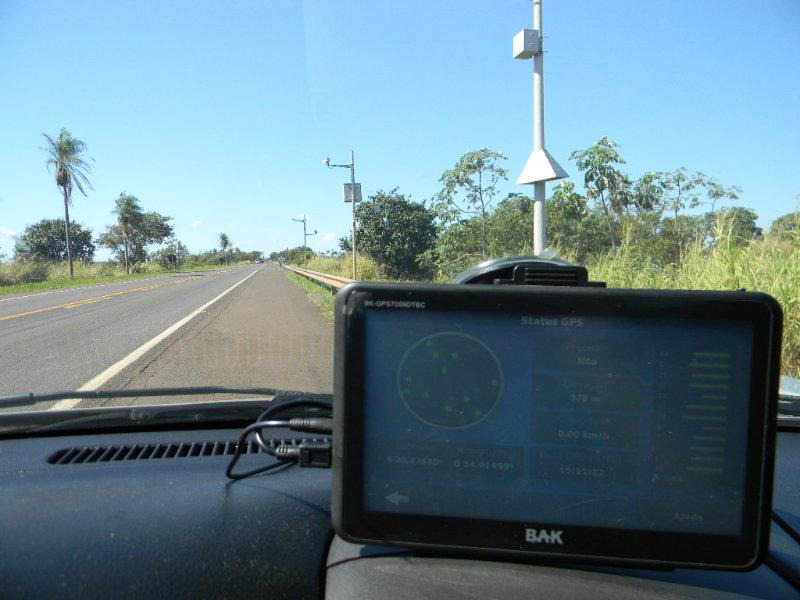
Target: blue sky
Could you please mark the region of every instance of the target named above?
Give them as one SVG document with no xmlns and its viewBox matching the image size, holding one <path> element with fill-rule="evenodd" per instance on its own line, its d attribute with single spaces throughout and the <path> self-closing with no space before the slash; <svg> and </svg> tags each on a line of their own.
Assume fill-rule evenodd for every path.
<svg viewBox="0 0 800 600">
<path fill-rule="evenodd" d="M 85 142 L 94 162 L 88 198 L 75 194 L 71 217 L 100 234 L 112 221 L 113 200 L 123 191 L 137 195 L 145 209 L 172 216 L 177 237 L 195 252 L 217 247 L 221 231 L 239 248 L 269 252 L 302 244 L 302 225 L 291 220 L 307 214 L 310 246 L 319 251 L 333 249 L 350 228 L 349 206 L 342 202 L 341 184 L 350 178 L 347 169 L 325 169 L 322 158 L 345 164 L 354 149 L 357 178 L 366 193 L 397 188 L 417 201 L 429 200 L 440 188 L 438 178 L 466 152 L 485 147 L 505 153 L 510 176 L 501 193 L 533 191 L 514 183 L 532 148 L 532 62 L 511 59 L 511 39 L 519 29 L 533 26 L 530 0 L 408 0 L 108 1 L 0 0 L 0 254 L 12 255 L 14 234 L 43 218 L 64 217 L 60 194 L 45 166 L 43 131 L 55 136 L 63 126 Z M 581 177 L 568 155 L 606 135 L 616 142 L 633 178 L 649 170 L 696 169 L 744 190 L 738 204 L 757 210 L 762 226 L 797 208 L 800 196 L 800 3 L 796 0 L 662 0 L 544 0 L 546 147 L 580 186 Z"/>
</svg>

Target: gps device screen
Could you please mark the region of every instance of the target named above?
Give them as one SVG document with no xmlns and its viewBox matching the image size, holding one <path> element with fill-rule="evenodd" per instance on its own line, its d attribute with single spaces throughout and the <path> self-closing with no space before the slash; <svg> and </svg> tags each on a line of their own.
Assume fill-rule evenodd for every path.
<svg viewBox="0 0 800 600">
<path fill-rule="evenodd" d="M 347 539 L 425 547 L 447 547 L 625 562 L 659 562 L 745 568 L 757 563 L 766 537 L 771 465 L 772 374 L 780 312 L 769 298 L 758 294 L 681 292 L 664 294 L 611 290 L 502 289 L 480 286 L 388 286 L 360 284 L 340 294 L 337 314 L 336 457 L 334 521 Z"/>
</svg>

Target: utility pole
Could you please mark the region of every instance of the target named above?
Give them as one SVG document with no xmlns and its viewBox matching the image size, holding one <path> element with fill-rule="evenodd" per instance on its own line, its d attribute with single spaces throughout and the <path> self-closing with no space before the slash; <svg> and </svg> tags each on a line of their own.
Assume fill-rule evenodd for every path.
<svg viewBox="0 0 800 600">
<path fill-rule="evenodd" d="M 304 267 L 308 261 L 308 249 L 306 240 L 308 236 L 312 236 L 317 234 L 317 229 L 312 233 L 308 233 L 306 228 L 307 218 L 305 212 L 302 219 L 298 219 L 294 218 L 291 220 L 298 222 L 303 222 L 303 243 L 304 263 Z"/>
<path fill-rule="evenodd" d="M 349 168 L 351 176 L 351 183 L 343 186 L 344 202 L 352 202 L 352 253 L 353 279 L 357 280 L 356 233 L 356 203 L 361 201 L 361 188 L 360 184 L 356 184 L 354 170 L 354 152 L 351 148 L 350 155 L 350 163 L 345 165 L 331 164 L 329 158 L 325 158 L 323 162 L 328 168 Z"/>
<path fill-rule="evenodd" d="M 516 183 L 521 185 L 534 184 L 534 204 L 533 247 L 535 255 L 540 255 L 546 247 L 545 182 L 569 177 L 567 173 L 545 149 L 544 136 L 543 38 L 542 27 L 542 0 L 533 0 L 533 29 L 523 29 L 513 37 L 513 55 L 515 59 L 534 59 L 533 89 L 534 144 L 532 152 Z"/>
</svg>

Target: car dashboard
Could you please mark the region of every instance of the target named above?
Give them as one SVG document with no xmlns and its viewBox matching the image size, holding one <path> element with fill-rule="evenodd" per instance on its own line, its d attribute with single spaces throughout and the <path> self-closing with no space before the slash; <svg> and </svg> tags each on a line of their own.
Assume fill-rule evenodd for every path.
<svg viewBox="0 0 800 600">
<path fill-rule="evenodd" d="M 333 395 L 278 392 L 271 398 L 112 408 L 92 408 L 4 413 L 0 436 L 0 598 L 329 598 L 334 599 L 505 598 L 797 598 L 800 586 L 800 423 L 781 418 L 777 433 L 769 547 L 765 561 L 746 571 L 580 563 L 563 558 L 499 557 L 494 554 L 349 543 L 335 533 L 336 508 L 343 509 L 335 474 L 322 463 L 276 463 L 272 448 L 300 448 L 310 443 L 333 449 L 334 472 L 337 468 L 336 435 L 344 441 L 342 403 L 353 391 L 342 385 L 346 362 L 339 360 Z M 474 271 L 463 283 L 486 283 L 498 277 L 516 280 L 519 269 L 515 261 Z M 306 433 L 287 427 L 292 417 L 327 416 L 333 412 L 325 433 Z M 273 425 L 248 436 L 269 413 Z M 175 390 L 171 401 L 181 401 L 192 389 Z M 469 285 L 470 308 L 481 291 Z M 339 328 L 337 340 L 354 339 L 350 332 Z M 336 356 L 349 356 L 348 351 L 337 345 Z M 546 276 L 563 265 L 546 265 Z M 193 388 L 204 393 L 232 390 Z M 246 476 L 273 464 L 276 469 Z M 160 390 L 137 390 L 150 397 Z M 104 394 L 130 396 L 125 390 Z M 766 429 L 772 435 L 774 423 L 768 420 Z"/>
<path fill-rule="evenodd" d="M 436 597 L 559 598 L 791 598 L 800 590 L 800 551 L 798 530 L 800 495 L 796 485 L 800 471 L 800 436 L 788 428 L 778 433 L 773 523 L 769 556 L 765 564 L 745 573 L 690 569 L 656 570 L 550 563 L 507 562 L 444 554 L 416 553 L 404 549 L 350 544 L 335 536 L 331 523 L 331 470 L 286 466 L 265 474 L 236 481 L 224 477 L 242 428 L 207 426 L 70 435 L 54 434 L 0 440 L 0 536 L 0 598 L 136 598 L 159 597 L 186 598 L 432 598 Z M 276 427 L 264 433 L 265 442 L 294 444 L 311 436 Z M 275 460 L 250 445 L 240 461 L 244 469 Z"/>
</svg>

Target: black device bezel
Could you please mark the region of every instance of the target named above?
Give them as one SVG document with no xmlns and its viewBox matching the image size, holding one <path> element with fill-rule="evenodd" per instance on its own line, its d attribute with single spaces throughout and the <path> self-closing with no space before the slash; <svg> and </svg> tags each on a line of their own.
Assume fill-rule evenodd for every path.
<svg viewBox="0 0 800 600">
<path fill-rule="evenodd" d="M 334 431 L 332 522 L 337 533 L 349 542 L 406 546 L 422 551 L 472 554 L 528 560 L 551 560 L 625 565 L 680 566 L 742 570 L 754 568 L 764 559 L 768 545 L 774 459 L 782 318 L 780 305 L 767 294 L 740 292 L 666 291 L 592 288 L 520 287 L 358 283 L 347 285 L 337 294 L 335 320 Z M 364 318 L 365 310 L 384 310 L 399 303 L 424 303 L 425 310 L 646 318 L 676 318 L 696 320 L 741 320 L 754 324 L 754 336 L 742 536 L 639 531 L 570 525 L 570 550 L 556 546 L 534 551 L 524 540 L 525 527 L 536 527 L 537 523 L 528 523 L 366 511 L 362 503 L 364 440 Z"/>
</svg>

